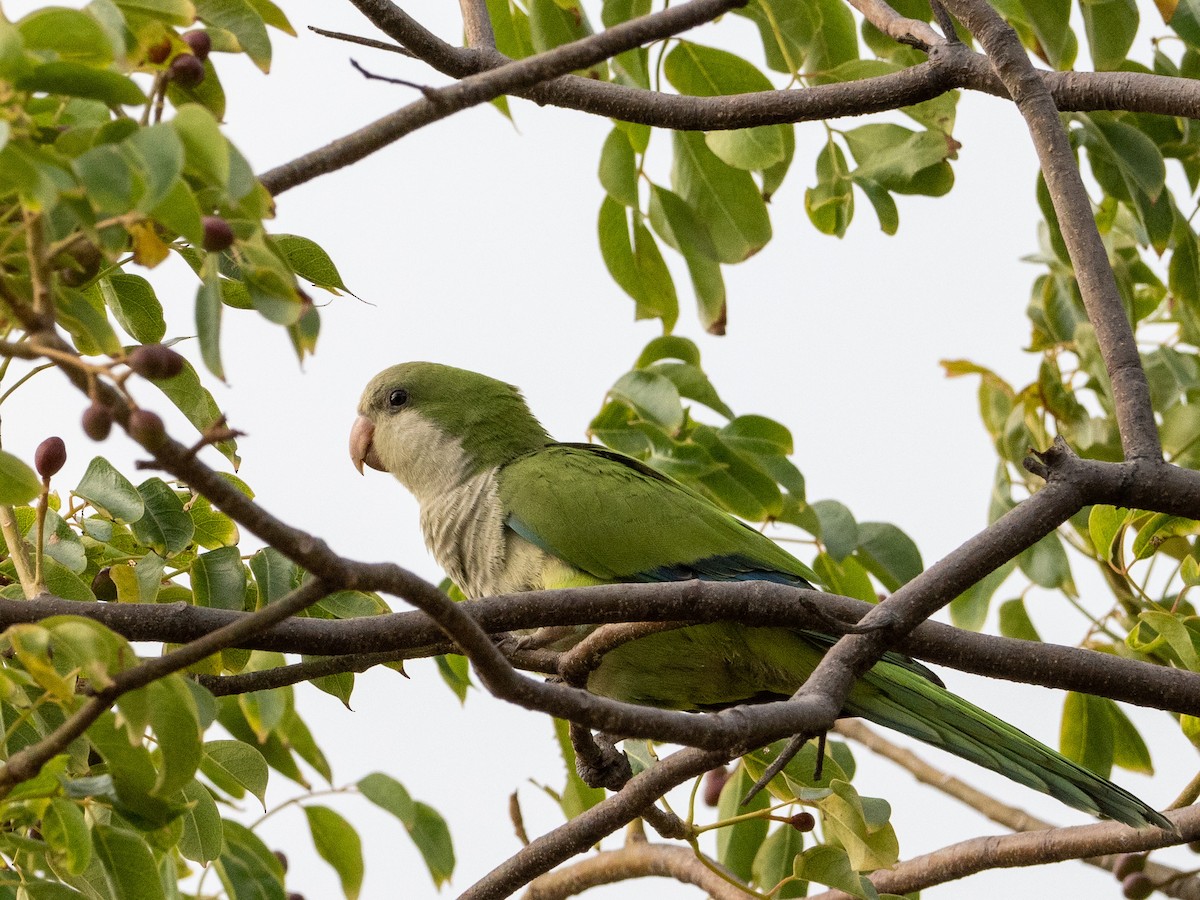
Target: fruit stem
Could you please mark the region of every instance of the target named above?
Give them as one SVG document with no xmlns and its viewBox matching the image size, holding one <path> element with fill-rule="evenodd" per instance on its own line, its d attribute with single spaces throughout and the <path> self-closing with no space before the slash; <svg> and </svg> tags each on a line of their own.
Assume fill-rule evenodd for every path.
<svg viewBox="0 0 1200 900">
<path fill-rule="evenodd" d="M 22 537 L 19 532 L 13 507 L 6 505 L 0 505 L 0 530 L 8 547 L 17 575 L 27 599 L 31 599 L 37 596 L 39 592 Z"/>
<path fill-rule="evenodd" d="M 36 538 L 34 580 L 35 594 L 45 590 L 43 578 L 44 539 L 46 512 L 48 505 L 48 498 L 50 477 L 43 477 L 41 490 L 36 511 Z"/>
</svg>

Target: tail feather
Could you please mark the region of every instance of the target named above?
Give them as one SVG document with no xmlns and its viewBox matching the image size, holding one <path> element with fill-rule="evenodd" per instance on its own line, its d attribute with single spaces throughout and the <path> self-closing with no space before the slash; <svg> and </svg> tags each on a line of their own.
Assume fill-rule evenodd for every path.
<svg viewBox="0 0 1200 900">
<path fill-rule="evenodd" d="M 1095 815 L 1102 815 L 1135 827 L 1153 826 L 1175 831 L 1173 823 L 1131 793 L 1070 760 L 1011 725 L 938 686 L 902 668 L 885 662 L 878 664 L 854 686 L 844 712 L 896 730 L 999 773 L 1033 789 L 1049 794 L 1067 805 Z"/>
</svg>

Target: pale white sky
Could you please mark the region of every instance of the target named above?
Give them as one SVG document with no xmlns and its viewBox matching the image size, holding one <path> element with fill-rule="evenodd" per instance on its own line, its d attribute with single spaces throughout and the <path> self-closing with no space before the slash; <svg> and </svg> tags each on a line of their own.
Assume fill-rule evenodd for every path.
<svg viewBox="0 0 1200 900">
<path fill-rule="evenodd" d="M 602 192 L 594 174 L 607 120 L 515 101 L 516 129 L 490 108 L 476 108 L 419 132 L 366 161 L 280 196 L 275 230 L 304 234 L 325 246 L 362 302 L 343 296 L 325 306 L 318 353 L 299 370 L 285 333 L 252 314 L 227 309 L 224 351 L 230 388 L 214 391 L 234 426 L 244 429 L 242 474 L 267 508 L 359 559 L 394 559 L 436 582 L 441 575 L 421 545 L 415 501 L 379 472 L 360 479 L 349 463 L 345 442 L 359 392 L 374 372 L 402 360 L 429 359 L 476 369 L 519 384 L 552 434 L 578 441 L 607 389 L 659 327 L 632 321 L 633 306 L 607 274 L 596 246 L 595 223 Z M 795 166 L 771 205 L 775 238 L 756 258 L 725 271 L 729 293 L 729 336 L 717 339 L 699 333 L 685 271 L 672 259 L 682 306 L 678 332 L 698 339 L 712 381 L 735 411 L 768 414 L 792 428 L 810 499 L 837 498 L 861 520 L 894 521 L 915 538 L 928 565 L 983 527 L 994 459 L 977 415 L 974 381 L 944 379 L 938 359 L 970 357 L 1023 384 L 1037 372 L 1023 313 L 1036 270 L 1018 259 L 1035 250 L 1034 154 L 1015 109 L 993 98 L 973 96 L 961 104 L 955 136 L 962 144 L 953 193 L 943 199 L 899 198 L 900 234 L 886 238 L 861 194 L 849 235 L 841 241 L 818 234 L 807 221 L 802 200 L 824 132 L 819 122 L 799 126 Z M 515 851 L 506 798 L 519 788 L 531 835 L 558 825 L 558 812 L 529 779 L 559 786 L 562 774 L 549 720 L 473 693 L 462 710 L 429 664 L 415 663 L 408 681 L 386 669 L 359 676 L 352 713 L 316 689 L 300 688 L 299 703 L 343 785 L 377 769 L 395 776 L 449 820 L 459 861 L 451 896 Z M 240 59 L 217 57 L 229 96 L 228 133 L 259 172 L 364 124 L 413 98 L 408 89 L 364 80 L 347 63 L 351 56 L 380 73 L 436 84 L 446 80 L 412 60 L 320 39 L 304 26 L 374 34 L 348 3 L 283 2 L 300 38 L 273 35 L 276 64 L 267 78 Z M 859 749 L 858 789 L 891 799 L 903 858 L 1000 829 Z M 47 401 L 73 420 L 85 403 L 46 374 L 5 404 L 5 447 L 28 457 L 51 427 L 66 438 L 71 456 L 61 484 L 72 485 L 94 452 L 131 460 L 133 444 L 117 435 L 100 448 L 44 415 Z M 400 825 L 361 800 L 331 801 L 361 830 L 368 859 L 363 898 L 437 896 Z M 1120 892 L 1114 879 L 1079 863 L 1037 869 L 998 871 L 926 892 L 933 898 Z M 1056 745 L 1061 694 L 947 673 L 952 688 Z M 1167 804 L 1195 770 L 1194 753 L 1164 713 L 1133 711 L 1164 777 L 1154 781 L 1120 772 L 1117 779 L 1155 805 Z M 312 850 L 299 810 L 275 815 L 263 837 L 292 857 L 290 888 L 313 898 L 338 896 L 337 880 Z M 931 761 L 1052 822 L 1082 823 L 1087 817 L 951 757 L 929 752 Z M 194 283 L 179 268 L 153 273 L 174 335 L 190 333 Z M 1029 605 L 1039 627 L 1066 643 L 1080 639 L 1086 624 L 1051 595 L 1033 593 Z M 454 4 L 419 0 L 405 9 L 451 41 L 461 33 Z M 697 897 L 696 890 L 657 880 L 594 891 L 594 897 Z M 731 16 L 747 53 L 755 45 L 751 26 Z M 290 783 L 272 776 L 275 803 L 293 794 Z M 144 387 L 137 397 L 162 413 L 168 406 Z M 35 4 L 5 4 L 13 18 Z M 1192 855 L 1178 850 L 1175 862 L 1187 868 Z"/>
</svg>

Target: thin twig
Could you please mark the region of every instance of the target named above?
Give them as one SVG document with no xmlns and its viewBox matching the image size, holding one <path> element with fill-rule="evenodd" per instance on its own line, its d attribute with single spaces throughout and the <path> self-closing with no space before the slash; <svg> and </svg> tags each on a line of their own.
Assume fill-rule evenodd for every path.
<svg viewBox="0 0 1200 900">
<path fill-rule="evenodd" d="M 748 900 L 752 895 L 736 885 L 737 877 L 727 871 L 724 879 L 713 870 L 722 868 L 714 860 L 704 860 L 689 848 L 633 840 L 620 849 L 600 852 L 559 870 L 539 877 L 531 882 L 523 895 L 523 900 L 559 900 L 576 895 L 593 887 L 644 877 L 663 877 L 698 887 L 714 900 Z"/>
<path fill-rule="evenodd" d="M 37 597 L 41 592 L 22 537 L 19 531 L 13 507 L 6 505 L 0 505 L 0 527 L 20 583 L 27 599 Z"/>
<path fill-rule="evenodd" d="M 391 52 L 411 58 L 417 58 L 414 54 L 399 45 L 378 40 L 346 33 L 326 30 L 310 25 L 308 30 L 325 37 Z"/>
</svg>

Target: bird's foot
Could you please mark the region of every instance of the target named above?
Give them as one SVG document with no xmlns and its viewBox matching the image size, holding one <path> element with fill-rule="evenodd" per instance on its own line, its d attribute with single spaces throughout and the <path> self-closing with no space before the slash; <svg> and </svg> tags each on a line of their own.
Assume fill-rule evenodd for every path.
<svg viewBox="0 0 1200 900">
<path fill-rule="evenodd" d="M 632 776 L 632 770 L 626 755 L 616 748 L 614 740 L 605 734 L 593 735 L 590 730 L 572 723 L 570 727 L 571 742 L 576 754 L 576 771 L 585 784 L 594 788 L 601 787 L 613 791 L 619 791 Z"/>
</svg>

